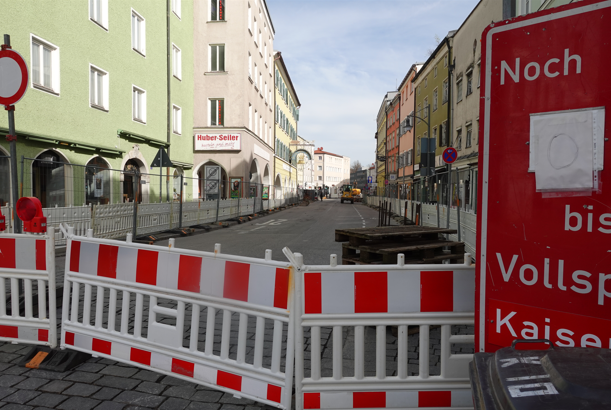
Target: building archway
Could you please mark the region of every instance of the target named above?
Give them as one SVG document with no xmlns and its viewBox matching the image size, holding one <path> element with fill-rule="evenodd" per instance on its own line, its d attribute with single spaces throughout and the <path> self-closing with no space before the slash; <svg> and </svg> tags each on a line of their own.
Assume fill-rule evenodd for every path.
<svg viewBox="0 0 611 410">
<path fill-rule="evenodd" d="M 137 175 L 141 173 L 140 170 L 143 164 L 136 158 L 130 158 L 125 164 L 123 170 L 123 182 L 122 186 L 123 198 L 123 202 L 134 202 L 137 194 L 138 203 L 142 203 L 143 197 L 143 190 L 142 188 L 143 184 L 136 185 L 138 180 Z"/>
<path fill-rule="evenodd" d="M 275 183 L 274 186 L 275 190 L 274 199 L 281 199 L 282 197 L 282 187 L 281 178 L 280 174 L 277 174 L 275 179 Z"/>
<path fill-rule="evenodd" d="M 266 164 L 264 170 L 262 181 L 262 184 L 265 185 L 270 185 L 270 175 L 269 166 L 270 165 Z"/>
<path fill-rule="evenodd" d="M 95 156 L 89 160 L 85 168 L 85 202 L 87 205 L 92 204 L 107 204 L 112 203 L 111 192 L 111 173 L 109 163 L 103 158 L 99 156 Z"/>
<path fill-rule="evenodd" d="M 228 175 L 225 169 L 219 164 L 211 160 L 208 160 L 194 169 L 194 177 L 196 174 L 198 182 L 196 186 L 193 186 L 193 197 L 205 200 L 217 200 L 220 193 L 221 199 L 226 199 L 228 196 L 229 188 Z M 220 175 L 218 175 L 218 171 L 220 168 Z"/>
<path fill-rule="evenodd" d="M 67 159 L 59 151 L 53 150 L 45 150 L 38 155 L 32 163 L 31 195 L 39 199 L 43 208 L 58 207 L 62 207 L 73 204 L 72 203 L 74 193 L 74 189 L 66 189 L 72 181 L 72 170 Z"/>
</svg>

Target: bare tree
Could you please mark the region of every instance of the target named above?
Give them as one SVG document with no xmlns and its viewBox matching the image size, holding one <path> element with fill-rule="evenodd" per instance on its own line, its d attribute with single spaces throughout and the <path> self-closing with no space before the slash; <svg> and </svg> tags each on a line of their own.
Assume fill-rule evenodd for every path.
<svg viewBox="0 0 611 410">
<path fill-rule="evenodd" d="M 430 48 L 428 49 L 427 50 L 429 57 L 434 51 L 434 49 L 440 44 L 441 40 L 441 38 L 436 34 L 434 35 L 435 43 L 435 48 Z"/>
<path fill-rule="evenodd" d="M 351 173 L 358 171 L 362 169 L 362 165 L 359 160 L 357 160 L 352 163 L 350 171 L 351 171 Z"/>
</svg>

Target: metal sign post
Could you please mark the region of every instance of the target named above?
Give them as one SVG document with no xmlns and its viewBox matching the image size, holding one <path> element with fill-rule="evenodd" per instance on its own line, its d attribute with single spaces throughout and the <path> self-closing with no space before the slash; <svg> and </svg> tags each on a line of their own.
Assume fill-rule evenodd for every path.
<svg viewBox="0 0 611 410">
<path fill-rule="evenodd" d="M 4 43 L 1 47 L 0 56 L 0 91 L 0 104 L 5 105 L 5 108 L 8 112 L 9 134 L 5 137 L 10 144 L 12 199 L 12 208 L 14 220 L 15 233 L 21 233 L 21 222 L 16 213 L 16 203 L 19 198 L 18 193 L 17 164 L 15 120 L 14 113 L 15 108 L 14 104 L 22 98 L 26 91 L 29 77 L 26 63 L 20 54 L 11 49 L 10 42 L 10 35 L 4 34 Z"/>
</svg>

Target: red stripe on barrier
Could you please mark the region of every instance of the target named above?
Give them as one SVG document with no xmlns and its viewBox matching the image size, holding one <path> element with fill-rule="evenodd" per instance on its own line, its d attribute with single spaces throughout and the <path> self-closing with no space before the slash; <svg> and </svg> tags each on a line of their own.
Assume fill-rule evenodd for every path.
<svg viewBox="0 0 611 410">
<path fill-rule="evenodd" d="M 276 268 L 275 280 L 274 301 L 274 307 L 283 309 L 287 308 L 288 301 L 289 275 L 289 270 L 281 268 Z"/>
<path fill-rule="evenodd" d="M 147 284 L 151 285 L 156 286 L 157 271 L 158 261 L 158 257 L 159 253 L 156 251 L 152 251 L 140 249 L 139 248 L 137 256 L 136 279 L 137 283 Z"/>
<path fill-rule="evenodd" d="M 111 342 L 95 338 L 93 338 L 92 341 L 92 351 L 93 351 L 109 355 L 111 355 L 111 350 L 112 344 Z"/>
<path fill-rule="evenodd" d="M 49 341 L 49 330 L 47 329 L 39 329 L 38 332 L 38 341 L 47 342 Z"/>
<path fill-rule="evenodd" d="M 304 409 L 320 409 L 320 393 L 304 393 Z"/>
<path fill-rule="evenodd" d="M 118 255 L 118 246 L 100 244 L 99 247 L 98 258 L 97 275 L 99 276 L 111 278 L 116 279 L 116 271 Z"/>
<path fill-rule="evenodd" d="M 12 326 L 0 325 L 0 337 L 13 338 L 18 338 L 18 327 L 16 326 Z"/>
<path fill-rule="evenodd" d="M 70 267 L 70 271 L 75 272 L 79 272 L 81 242 L 79 241 L 75 241 L 73 240 L 71 244 Z"/>
<path fill-rule="evenodd" d="M 268 384 L 267 391 L 267 399 L 271 401 L 273 401 L 279 403 L 281 402 L 281 391 L 282 391 L 281 387 L 273 385 Z"/>
<path fill-rule="evenodd" d="M 9 238 L 0 238 L 0 268 L 5 268 L 16 269 L 16 260 L 15 239 Z"/>
<path fill-rule="evenodd" d="M 46 241 L 44 240 L 36 240 L 36 270 L 42 270 L 42 271 L 46 270 Z"/>
<path fill-rule="evenodd" d="M 180 255 L 178 275 L 178 282 L 177 286 L 178 290 L 194 292 L 199 293 L 200 291 L 201 274 L 202 258 L 193 256 L 184 255 Z"/>
<path fill-rule="evenodd" d="M 66 332 L 65 335 L 65 344 L 70 345 L 74 345 L 75 334 L 71 332 Z"/>
<path fill-rule="evenodd" d="M 172 358 L 172 372 L 175 373 L 190 377 L 193 377 L 194 373 L 194 363 L 189 362 L 174 358 Z"/>
<path fill-rule="evenodd" d="M 250 265 L 249 264 L 227 261 L 226 260 L 225 268 L 223 297 L 236 300 L 244 301 L 248 301 L 248 289 Z"/>
<path fill-rule="evenodd" d="M 132 347 L 130 351 L 130 360 L 135 362 L 149 366 L 151 365 L 151 352 L 150 352 Z"/>
<path fill-rule="evenodd" d="M 322 313 L 321 283 L 321 273 L 304 273 L 304 294 L 305 314 L 311 314 Z"/>
<path fill-rule="evenodd" d="M 388 297 L 387 272 L 355 272 L 354 280 L 355 286 L 355 313 L 361 313 L 388 312 Z"/>
<path fill-rule="evenodd" d="M 219 370 L 217 372 L 217 385 L 228 388 L 233 389 L 231 390 L 241 391 L 242 380 L 241 376 Z"/>
<path fill-rule="evenodd" d="M 440 312 L 453 311 L 453 271 L 423 271 L 420 273 L 421 295 L 421 312 Z"/>
<path fill-rule="evenodd" d="M 451 407 L 451 391 L 418 391 L 418 407 Z"/>
<path fill-rule="evenodd" d="M 353 408 L 386 408 L 386 392 L 353 392 Z"/>
</svg>

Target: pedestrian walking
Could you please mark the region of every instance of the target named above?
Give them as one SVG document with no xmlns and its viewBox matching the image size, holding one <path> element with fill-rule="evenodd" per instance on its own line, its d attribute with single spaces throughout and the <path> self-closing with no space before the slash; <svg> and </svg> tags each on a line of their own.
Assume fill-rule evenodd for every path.
<svg viewBox="0 0 611 410">
<path fill-rule="evenodd" d="M 323 193 L 322 189 L 319 188 L 319 195 L 321 202 L 323 199 Z"/>
</svg>

